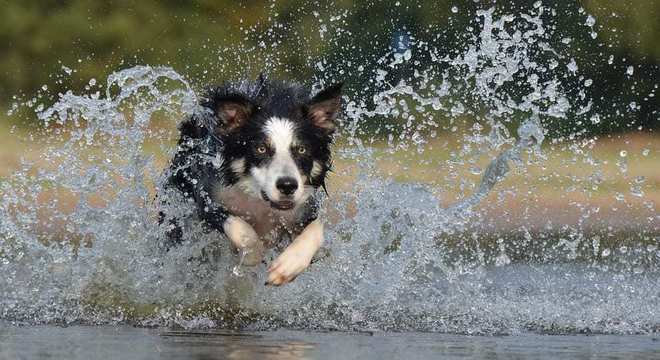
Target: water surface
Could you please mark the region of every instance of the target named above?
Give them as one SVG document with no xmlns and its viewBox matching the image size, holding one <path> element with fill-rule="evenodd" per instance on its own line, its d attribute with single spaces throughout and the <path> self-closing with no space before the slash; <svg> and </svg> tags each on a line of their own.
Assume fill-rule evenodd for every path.
<svg viewBox="0 0 660 360">
<path fill-rule="evenodd" d="M 266 332 L 214 331 L 176 331 L 118 326 L 73 326 L 64 328 L 52 326 L 18 327 L 5 325 L 0 327 L 0 359 L 49 359 L 53 358 L 84 359 L 276 359 L 426 359 L 434 358 L 453 359 L 469 358 L 476 359 L 512 359 L 519 358 L 552 359 L 563 358 L 596 359 L 656 359 L 660 357 L 660 337 L 656 335 L 621 336 L 613 335 L 573 335 L 569 336 L 524 334 L 513 336 L 475 336 L 423 333 L 345 332 L 321 332 L 282 330 Z"/>
</svg>

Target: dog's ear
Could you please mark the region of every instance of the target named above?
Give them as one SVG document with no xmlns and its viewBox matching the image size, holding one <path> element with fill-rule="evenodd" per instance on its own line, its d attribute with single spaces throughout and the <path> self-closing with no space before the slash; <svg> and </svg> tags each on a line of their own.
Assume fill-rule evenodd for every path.
<svg viewBox="0 0 660 360">
<path fill-rule="evenodd" d="M 312 98 L 308 106 L 308 114 L 312 122 L 315 126 L 324 130 L 330 134 L 336 129 L 336 123 L 335 121 L 341 109 L 341 90 L 344 83 L 337 83 L 322 90 Z"/>
<path fill-rule="evenodd" d="M 213 104 L 215 113 L 219 123 L 214 131 L 220 135 L 225 135 L 237 129 L 245 124 L 254 111 L 255 107 L 248 99 L 243 96 L 236 94 L 231 94 L 214 98 Z"/>
</svg>

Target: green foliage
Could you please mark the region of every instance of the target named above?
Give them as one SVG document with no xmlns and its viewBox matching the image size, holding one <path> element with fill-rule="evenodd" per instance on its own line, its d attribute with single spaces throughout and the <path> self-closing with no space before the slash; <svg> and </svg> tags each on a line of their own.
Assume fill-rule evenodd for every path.
<svg viewBox="0 0 660 360">
<path fill-rule="evenodd" d="M 346 80 L 349 89 L 367 98 L 373 89 L 369 81 L 380 57 L 391 49 L 394 34 L 404 31 L 449 53 L 458 50 L 479 5 L 472 1 L 426 0 L 392 2 L 354 1 L 315 2 L 302 0 L 270 1 L 143 1 L 125 0 L 99 1 L 11 0 L 3 3 L 0 32 L 0 102 L 8 106 L 13 95 L 31 97 L 45 84 L 50 94 L 83 88 L 91 78 L 103 79 L 109 72 L 136 64 L 169 65 L 187 76 L 198 87 L 232 78 L 254 76 L 263 69 L 280 76 L 302 80 L 314 75 Z M 637 127 L 652 128 L 658 125 L 657 98 L 647 98 L 657 85 L 660 49 L 655 38 L 660 34 L 660 0 L 586 0 L 582 2 L 564 1 L 556 3 L 556 20 L 564 35 L 575 39 L 570 50 L 576 59 L 588 59 L 595 54 L 615 53 L 615 63 L 593 62 L 589 68 L 581 69 L 586 78 L 600 79 L 604 84 L 590 89 L 597 111 L 612 112 L 608 99 L 617 99 L 621 108 L 636 99 L 641 108 L 632 115 L 634 119 L 623 124 L 612 121 L 592 126 L 591 132 L 608 132 Z M 530 1 L 497 2 L 497 7 L 514 13 L 530 7 Z M 587 13 L 578 11 L 582 7 L 596 18 L 597 40 L 591 39 L 584 22 Z M 334 20 L 343 31 L 324 35 L 320 27 Z M 415 69 L 409 66 L 387 76 L 403 78 Z M 637 69 L 632 77 L 625 75 L 625 68 L 631 64 Z M 563 123 L 554 127 L 561 133 L 560 128 L 570 131 L 575 125 Z M 325 69 L 319 73 L 316 62 L 325 59 Z M 75 70 L 72 76 L 64 76 L 64 66 Z M 461 9 L 455 14 L 450 10 L 455 4 Z M 420 59 L 422 66 L 431 59 Z M 348 58 L 354 66 L 345 66 Z"/>
</svg>

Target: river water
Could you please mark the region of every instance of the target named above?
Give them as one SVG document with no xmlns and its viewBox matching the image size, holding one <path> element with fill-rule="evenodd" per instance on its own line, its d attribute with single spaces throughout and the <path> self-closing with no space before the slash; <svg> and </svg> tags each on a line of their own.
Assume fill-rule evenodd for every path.
<svg viewBox="0 0 660 360">
<path fill-rule="evenodd" d="M 122 326 L 75 326 L 63 328 L 48 326 L 30 327 L 0 327 L 0 359 L 50 359 L 54 358 L 79 359 L 107 358 L 112 359 L 271 359 L 430 359 L 434 358 L 453 359 L 515 359 L 519 358 L 542 359 L 574 358 L 579 359 L 656 359 L 660 356 L 659 336 L 567 335 L 545 335 L 493 336 L 489 337 L 409 332 L 403 333 L 371 332 L 350 333 L 338 332 L 315 332 L 299 330 L 280 330 L 268 332 L 244 332 L 227 330 L 205 331 L 172 331 L 160 329 L 144 329 Z"/>
</svg>

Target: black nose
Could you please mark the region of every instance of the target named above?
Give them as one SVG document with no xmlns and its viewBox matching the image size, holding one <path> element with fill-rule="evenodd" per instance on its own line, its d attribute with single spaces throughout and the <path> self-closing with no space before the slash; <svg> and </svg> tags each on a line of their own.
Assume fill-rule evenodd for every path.
<svg viewBox="0 0 660 360">
<path fill-rule="evenodd" d="M 297 180 L 291 177 L 281 177 L 283 178 L 279 178 L 276 182 L 276 186 L 277 188 L 282 194 L 287 195 L 291 195 L 297 190 L 298 186 Z"/>
</svg>

